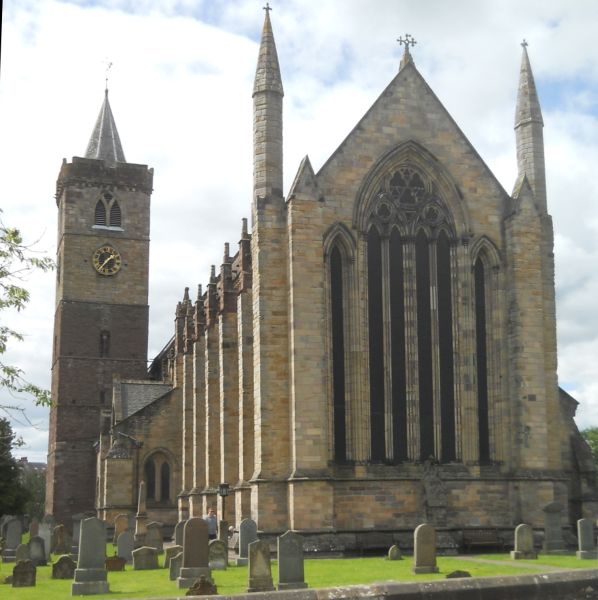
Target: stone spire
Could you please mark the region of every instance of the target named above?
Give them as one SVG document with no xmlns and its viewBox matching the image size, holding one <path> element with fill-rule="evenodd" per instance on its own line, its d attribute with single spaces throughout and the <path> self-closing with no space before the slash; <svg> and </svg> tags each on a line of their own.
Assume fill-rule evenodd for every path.
<svg viewBox="0 0 598 600">
<path fill-rule="evenodd" d="M 118 162 L 126 162 L 124 154 L 108 98 L 108 89 L 106 89 L 104 101 L 99 114 L 93 131 L 91 135 L 85 155 L 86 158 L 98 159 L 102 159 L 111 164 Z"/>
<path fill-rule="evenodd" d="M 271 9 L 267 3 L 265 9 L 266 13 L 262 33 L 253 91 L 254 109 L 254 189 L 255 195 L 261 197 L 282 196 L 283 180 L 282 157 L 283 152 L 282 143 L 282 99 L 284 94 L 277 54 L 269 13 Z"/>
<path fill-rule="evenodd" d="M 547 209 L 543 133 L 543 120 L 540 105 L 527 50 L 527 43 L 525 39 L 521 44 L 523 48 L 518 91 L 515 120 L 518 172 L 517 188 L 522 179 L 526 175 L 534 194 L 537 207 L 540 211 L 545 213 Z"/>
</svg>

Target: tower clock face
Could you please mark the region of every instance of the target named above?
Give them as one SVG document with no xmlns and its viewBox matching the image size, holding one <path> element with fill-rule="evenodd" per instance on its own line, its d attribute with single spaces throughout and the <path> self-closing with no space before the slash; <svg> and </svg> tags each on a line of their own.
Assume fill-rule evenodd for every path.
<svg viewBox="0 0 598 600">
<path fill-rule="evenodd" d="M 120 270 L 122 263 L 121 257 L 118 251 L 111 246 L 105 245 L 96 250 L 93 255 L 93 265 L 95 269 L 99 274 L 107 276 L 115 275 Z"/>
</svg>

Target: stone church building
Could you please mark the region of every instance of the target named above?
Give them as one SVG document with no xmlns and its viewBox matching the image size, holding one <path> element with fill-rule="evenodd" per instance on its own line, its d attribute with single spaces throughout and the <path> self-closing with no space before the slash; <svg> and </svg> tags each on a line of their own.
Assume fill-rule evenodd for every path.
<svg viewBox="0 0 598 600">
<path fill-rule="evenodd" d="M 577 402 L 558 387 L 552 217 L 547 212 L 542 116 L 527 52 L 523 47 L 515 121 L 518 176 L 512 195 L 505 191 L 416 68 L 407 38 L 399 72 L 317 173 L 305 156 L 285 198 L 283 194 L 283 87 L 270 18 L 266 10 L 254 86 L 254 184 L 250 229 L 244 219 L 237 250 L 225 245 L 220 269 L 213 268 L 206 289 L 185 293 L 175 310 L 174 336 L 147 370 L 149 220 L 153 170 L 126 162 L 107 95 L 85 157 L 64 161 L 58 179 L 58 265 L 48 477 L 47 510 L 64 522 L 74 513 L 93 511 L 111 523 L 117 514 L 136 511 L 138 485 L 145 480 L 149 518 L 171 525 L 186 517 L 203 515 L 210 505 L 233 526 L 250 516 L 266 536 L 292 529 L 304 534 L 312 548 L 335 549 L 385 545 L 427 520 L 457 540 L 467 528 L 490 527 L 511 531 L 521 521 L 543 528 L 543 506 L 556 501 L 563 506 L 562 526 L 598 512 L 596 477 L 589 452 L 573 421 Z M 216 491 L 223 481 L 231 486 L 226 502 Z"/>
</svg>

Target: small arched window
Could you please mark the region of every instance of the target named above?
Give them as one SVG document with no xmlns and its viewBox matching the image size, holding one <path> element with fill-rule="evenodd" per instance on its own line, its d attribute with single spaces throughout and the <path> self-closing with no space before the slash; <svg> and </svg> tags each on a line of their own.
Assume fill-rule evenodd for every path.
<svg viewBox="0 0 598 600">
<path fill-rule="evenodd" d="M 94 226 L 100 227 L 121 228 L 122 226 L 122 213 L 121 208 L 118 202 L 111 193 L 105 192 L 98 200 L 95 207 L 94 222 Z"/>
</svg>

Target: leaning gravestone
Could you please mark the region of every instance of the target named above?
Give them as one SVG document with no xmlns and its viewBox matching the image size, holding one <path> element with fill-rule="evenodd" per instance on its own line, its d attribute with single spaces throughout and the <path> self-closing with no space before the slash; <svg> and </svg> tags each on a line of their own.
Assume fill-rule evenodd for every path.
<svg viewBox="0 0 598 600">
<path fill-rule="evenodd" d="M 400 549 L 398 545 L 395 545 L 391 546 L 388 552 L 388 560 L 394 561 L 398 560 L 402 560 L 402 554 Z"/>
<path fill-rule="evenodd" d="M 514 550 L 510 553 L 512 560 L 529 559 L 537 559 L 537 554 L 534 549 L 533 531 L 532 527 L 526 524 L 519 524 L 515 530 L 515 541 Z"/>
<path fill-rule="evenodd" d="M 240 566 L 246 565 L 248 560 L 248 550 L 249 544 L 257 541 L 257 524 L 251 519 L 245 519 L 241 521 L 239 528 L 239 555 L 235 563 Z"/>
<path fill-rule="evenodd" d="M 43 566 L 47 565 L 47 561 L 46 556 L 44 539 L 39 536 L 35 536 L 30 539 L 28 544 L 29 546 L 30 558 L 34 565 L 35 566 Z"/>
<path fill-rule="evenodd" d="M 18 562 L 22 560 L 29 560 L 30 558 L 29 545 L 20 543 L 17 547 L 15 553 L 15 562 Z"/>
<path fill-rule="evenodd" d="M 2 562 L 15 562 L 16 550 L 17 546 L 21 543 L 22 531 L 22 525 L 20 520 L 16 518 L 12 518 L 5 523 L 4 530 L 4 548 L 2 552 Z"/>
<path fill-rule="evenodd" d="M 131 564 L 132 560 L 132 553 L 134 549 L 135 544 L 134 535 L 131 531 L 125 531 L 120 533 L 117 540 L 117 555 L 125 559 L 127 563 Z"/>
<path fill-rule="evenodd" d="M 436 533 L 434 527 L 428 524 L 421 524 L 415 529 L 414 536 L 414 562 L 412 570 L 415 574 L 437 573 L 438 569 L 436 562 Z"/>
<path fill-rule="evenodd" d="M 182 546 L 183 540 L 183 534 L 184 526 L 186 521 L 183 520 L 178 522 L 177 523 L 174 530 L 173 540 L 175 544 L 175 545 L 179 545 Z"/>
<path fill-rule="evenodd" d="M 578 550 L 576 553 L 577 558 L 583 560 L 598 558 L 594 541 L 594 525 L 592 519 L 585 518 L 577 520 L 578 542 Z"/>
<path fill-rule="evenodd" d="M 215 570 L 226 570 L 228 563 L 228 550 L 226 545 L 223 541 L 216 539 L 209 541 L 208 556 L 209 554 L 209 568 Z"/>
<path fill-rule="evenodd" d="M 186 521 L 183 536 L 183 559 L 179 577 L 177 579 L 177 587 L 180 589 L 189 589 L 198 578 L 203 575 L 211 581 L 211 572 L 209 567 L 208 546 L 208 531 L 206 521 L 200 517 L 193 517 Z"/>
<path fill-rule="evenodd" d="M 551 502 L 543 508 L 544 514 L 545 532 L 545 537 L 543 547 L 543 551 L 548 554 L 560 554 L 566 552 L 561 523 L 562 505 L 557 502 Z"/>
<path fill-rule="evenodd" d="M 150 570 L 159 568 L 158 559 L 158 553 L 155 547 L 144 546 L 137 549 L 132 552 L 133 564 L 133 570 Z"/>
<path fill-rule="evenodd" d="M 147 546 L 156 548 L 159 554 L 163 553 L 163 544 L 162 527 L 160 523 L 155 522 L 147 523 L 146 530 L 145 545 Z"/>
<path fill-rule="evenodd" d="M 176 556 L 171 557 L 168 565 L 169 571 L 169 580 L 173 581 L 177 580 L 179 576 L 183 558 L 183 553 L 181 550 Z"/>
<path fill-rule="evenodd" d="M 304 578 L 303 540 L 301 536 L 288 530 L 287 532 L 278 538 L 277 543 L 278 565 L 278 590 L 293 589 L 302 589 L 307 587 Z"/>
<path fill-rule="evenodd" d="M 249 544 L 248 557 L 248 586 L 247 590 L 249 593 L 258 592 L 273 591 L 274 589 L 271 571 L 270 556 L 270 549 L 268 543 L 264 541 L 258 540 Z"/>
<path fill-rule="evenodd" d="M 52 579 L 73 579 L 75 570 L 76 568 L 76 564 L 70 556 L 62 555 L 52 566 Z"/>
<path fill-rule="evenodd" d="M 170 568 L 170 560 L 176 556 L 183 551 L 183 547 L 178 545 L 174 545 L 166 548 L 164 558 L 164 568 Z"/>
<path fill-rule="evenodd" d="M 72 595 L 85 595 L 105 593 L 109 593 L 109 588 L 105 566 L 106 530 L 106 523 L 94 517 L 80 521 L 80 531 L 78 567 L 75 572 L 71 590 Z"/>
<path fill-rule="evenodd" d="M 12 572 L 12 587 L 30 587 L 36 585 L 36 568 L 31 560 L 22 560 L 17 563 Z"/>
</svg>

